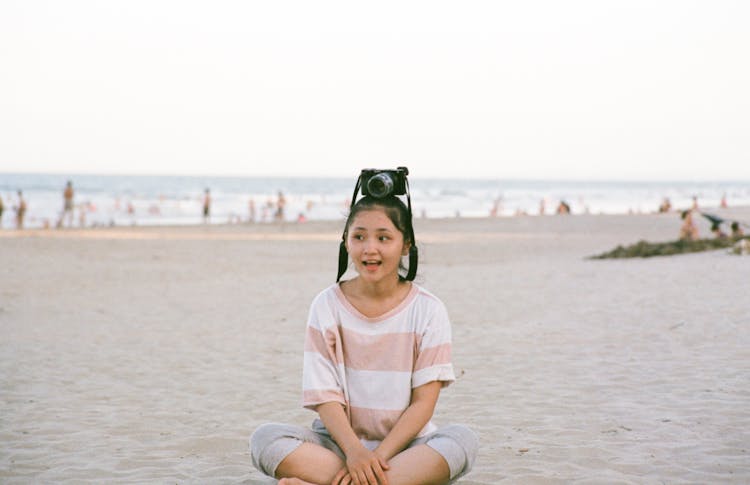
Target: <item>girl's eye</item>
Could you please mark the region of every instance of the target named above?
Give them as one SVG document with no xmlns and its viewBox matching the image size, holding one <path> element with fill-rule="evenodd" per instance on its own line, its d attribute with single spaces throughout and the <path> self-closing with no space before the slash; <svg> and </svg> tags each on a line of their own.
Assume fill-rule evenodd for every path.
<svg viewBox="0 0 750 485">
<path fill-rule="evenodd" d="M 364 240 L 364 236 L 360 234 L 353 235 L 354 239 L 359 240 Z"/>
<path fill-rule="evenodd" d="M 379 239 L 381 241 L 386 241 L 390 239 L 388 236 L 380 236 Z"/>
</svg>

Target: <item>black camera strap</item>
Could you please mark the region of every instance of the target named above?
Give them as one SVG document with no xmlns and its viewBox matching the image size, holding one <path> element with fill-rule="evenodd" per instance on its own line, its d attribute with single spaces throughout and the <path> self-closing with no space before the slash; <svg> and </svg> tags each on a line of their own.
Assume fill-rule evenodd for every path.
<svg viewBox="0 0 750 485">
<path fill-rule="evenodd" d="M 348 266 L 348 252 L 346 248 L 345 239 L 345 231 L 342 235 L 342 240 L 339 247 L 339 253 L 338 268 L 336 282 L 338 283 L 343 275 L 346 271 Z M 361 186 L 361 175 L 357 180 L 351 200 L 350 205 L 350 212 L 355 203 L 356 198 Z"/>
<path fill-rule="evenodd" d="M 416 275 L 418 264 L 418 250 L 416 243 L 413 226 L 413 215 L 410 194 L 410 190 L 408 178 L 406 178 L 405 181 L 406 186 L 407 204 L 409 216 L 410 217 L 409 226 L 411 244 L 409 250 L 409 265 L 407 274 L 404 278 L 408 281 L 413 281 Z"/>
<path fill-rule="evenodd" d="M 339 252 L 338 269 L 336 281 L 338 283 L 343 275 L 346 271 L 348 266 L 348 252 L 344 241 L 341 241 L 339 248 Z"/>
</svg>

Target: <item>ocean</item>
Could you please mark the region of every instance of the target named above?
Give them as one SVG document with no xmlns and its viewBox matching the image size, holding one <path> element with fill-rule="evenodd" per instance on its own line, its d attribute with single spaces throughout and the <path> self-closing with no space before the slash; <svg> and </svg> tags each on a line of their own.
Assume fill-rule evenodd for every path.
<svg viewBox="0 0 750 485">
<path fill-rule="evenodd" d="M 62 216 L 64 186 L 69 179 L 75 191 L 73 226 L 186 225 L 203 223 L 202 204 L 204 190 L 209 187 L 212 199 L 210 224 L 241 223 L 265 223 L 273 221 L 279 193 L 283 193 L 286 203 L 283 216 L 284 221 L 344 219 L 356 180 L 344 178 L 152 176 L 0 173 L 0 192 L 5 208 L 0 224 L 4 228 L 14 227 L 13 207 L 18 205 L 17 191 L 21 190 L 27 205 L 25 226 L 30 228 L 55 227 Z M 429 179 L 409 177 L 414 217 L 486 217 L 492 215 L 503 217 L 521 214 L 539 215 L 542 203 L 546 214 L 552 214 L 562 200 L 569 205 L 573 214 L 589 213 L 622 214 L 632 212 L 656 212 L 663 199 L 669 198 L 674 209 L 689 208 L 696 196 L 701 208 L 718 207 L 723 196 L 730 206 L 750 206 L 750 181 L 704 182 L 662 182 Z"/>
</svg>

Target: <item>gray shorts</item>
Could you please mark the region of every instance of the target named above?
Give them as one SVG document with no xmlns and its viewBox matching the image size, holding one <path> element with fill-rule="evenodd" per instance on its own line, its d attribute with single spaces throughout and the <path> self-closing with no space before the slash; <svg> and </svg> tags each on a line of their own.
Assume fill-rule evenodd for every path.
<svg viewBox="0 0 750 485">
<path fill-rule="evenodd" d="M 276 468 L 285 458 L 304 442 L 319 445 L 333 452 L 344 461 L 346 457 L 318 418 L 310 429 L 298 426 L 276 423 L 267 423 L 257 428 L 250 437 L 250 443 L 253 465 L 261 472 L 271 477 L 275 477 Z M 422 437 L 414 439 L 406 448 L 425 444 L 433 449 L 443 457 L 449 465 L 451 483 L 469 472 L 474 464 L 479 444 L 476 434 L 464 425 L 448 425 Z"/>
</svg>

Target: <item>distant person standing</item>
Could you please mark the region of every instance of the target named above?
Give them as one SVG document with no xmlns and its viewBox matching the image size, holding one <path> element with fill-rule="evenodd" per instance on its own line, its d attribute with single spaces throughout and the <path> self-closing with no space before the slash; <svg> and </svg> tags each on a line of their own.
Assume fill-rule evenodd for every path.
<svg viewBox="0 0 750 485">
<path fill-rule="evenodd" d="M 492 208 L 490 210 L 490 217 L 496 217 L 502 213 L 502 197 L 498 197 L 494 200 Z"/>
<path fill-rule="evenodd" d="M 204 223 L 208 223 L 210 218 L 211 200 L 210 189 L 206 188 L 204 193 L 203 204 L 203 215 Z"/>
<path fill-rule="evenodd" d="M 697 227 L 694 222 L 692 216 L 692 210 L 686 210 L 682 212 L 681 216 L 683 223 L 680 229 L 679 239 L 691 241 L 699 239 L 699 235 Z"/>
<path fill-rule="evenodd" d="M 62 226 L 65 219 L 67 219 L 67 223 L 68 227 L 71 227 L 73 223 L 74 195 L 74 192 L 71 181 L 67 181 L 66 186 L 63 193 L 64 205 L 63 212 L 62 216 L 60 220 L 60 226 Z"/>
<path fill-rule="evenodd" d="M 286 203 L 286 200 L 284 196 L 282 191 L 279 191 L 277 200 L 275 218 L 277 221 L 284 222 L 284 215 Z"/>
<path fill-rule="evenodd" d="M 79 225 L 82 229 L 86 227 L 86 218 L 88 210 L 88 202 L 83 202 L 78 205 L 79 217 Z"/>
<path fill-rule="evenodd" d="M 2 215 L 4 211 L 4 205 L 2 196 L 0 193 L 0 229 L 2 229 Z"/>
<path fill-rule="evenodd" d="M 18 195 L 18 205 L 14 207 L 16 212 L 16 225 L 17 229 L 23 229 L 23 225 L 25 214 L 27 207 L 26 203 L 23 197 L 22 191 L 19 190 L 17 193 Z"/>
<path fill-rule="evenodd" d="M 248 204 L 248 222 L 253 223 L 255 222 L 256 214 L 256 210 L 255 203 L 253 198 L 250 198 Z"/>
</svg>

